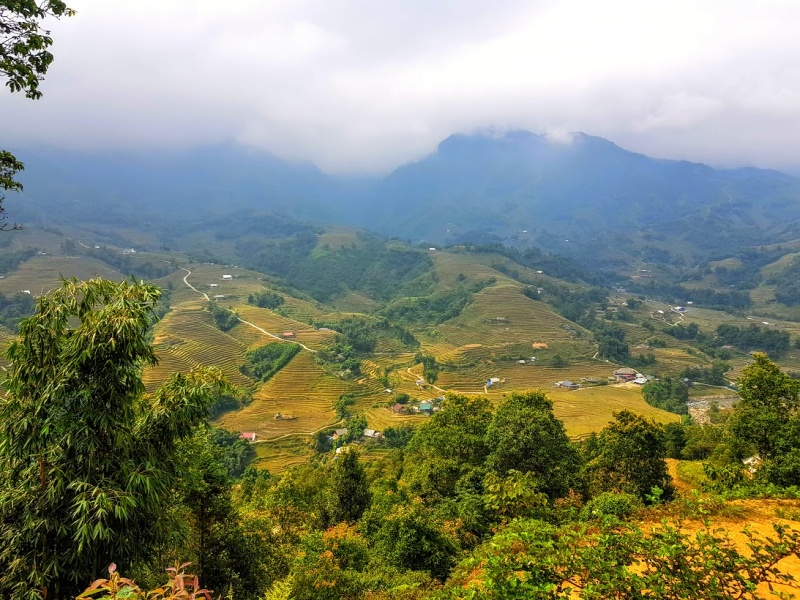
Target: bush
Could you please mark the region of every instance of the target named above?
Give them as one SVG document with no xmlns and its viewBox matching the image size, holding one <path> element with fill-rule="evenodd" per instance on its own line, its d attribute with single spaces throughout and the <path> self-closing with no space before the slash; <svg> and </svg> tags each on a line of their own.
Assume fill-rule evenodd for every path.
<svg viewBox="0 0 800 600">
<path fill-rule="evenodd" d="M 586 521 L 600 519 L 607 516 L 612 516 L 621 519 L 629 517 L 642 508 L 642 503 L 637 497 L 626 493 L 608 492 L 604 492 L 592 499 L 585 505 L 580 514 L 580 519 Z"/>
</svg>

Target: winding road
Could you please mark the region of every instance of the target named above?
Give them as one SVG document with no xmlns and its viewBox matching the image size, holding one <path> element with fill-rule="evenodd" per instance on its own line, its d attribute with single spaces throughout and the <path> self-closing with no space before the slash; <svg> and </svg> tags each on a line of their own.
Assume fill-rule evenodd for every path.
<svg viewBox="0 0 800 600">
<path fill-rule="evenodd" d="M 317 350 L 312 349 L 305 345 L 299 342 L 291 340 L 287 340 L 260 327 L 250 322 L 243 319 L 236 313 L 237 320 L 280 342 L 293 343 L 298 344 L 303 349 L 312 353 L 317 353 Z M 183 270 L 187 272 L 183 279 L 184 283 L 191 289 L 204 297 L 206 301 L 210 301 L 209 296 L 204 292 L 202 292 L 189 283 L 188 278 L 192 273 L 189 269 L 183 267 L 179 267 Z"/>
</svg>

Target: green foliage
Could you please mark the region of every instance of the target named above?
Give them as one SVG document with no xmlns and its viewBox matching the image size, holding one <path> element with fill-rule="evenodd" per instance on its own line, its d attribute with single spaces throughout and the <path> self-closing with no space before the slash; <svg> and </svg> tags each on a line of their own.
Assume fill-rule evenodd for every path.
<svg viewBox="0 0 800 600">
<path fill-rule="evenodd" d="M 658 381 L 652 381 L 645 384 L 642 388 L 643 397 L 647 403 L 654 407 L 678 414 L 688 414 L 687 402 L 689 401 L 688 386 L 681 380 L 668 377 Z"/>
<path fill-rule="evenodd" d="M 375 549 L 377 554 L 385 563 L 397 567 L 417 571 L 427 571 L 433 577 L 443 581 L 447 576 L 455 562 L 454 558 L 458 550 L 457 544 L 447 535 L 430 513 L 417 503 L 398 507 L 385 518 L 383 524 L 374 537 Z"/>
<path fill-rule="evenodd" d="M 594 332 L 598 347 L 599 356 L 608 360 L 619 363 L 624 363 L 630 361 L 630 353 L 628 344 L 625 341 L 625 330 L 618 325 L 612 324 L 603 324 L 602 326 L 595 328 Z"/>
<path fill-rule="evenodd" d="M 644 506 L 638 497 L 626 493 L 610 492 L 604 492 L 590 499 L 581 512 L 581 519 L 586 521 L 593 520 L 602 520 L 606 517 L 610 516 L 619 519 L 625 519 L 632 516 Z"/>
<path fill-rule="evenodd" d="M 336 412 L 339 419 L 343 419 L 348 418 L 349 414 L 347 407 L 351 406 L 355 404 L 355 398 L 350 395 L 341 395 L 334 403 L 333 407 Z"/>
<path fill-rule="evenodd" d="M 362 291 L 379 300 L 386 301 L 402 293 L 403 284 L 410 282 L 430 270 L 431 262 L 426 253 L 399 247 L 368 233 L 357 233 L 357 244 L 335 250 L 327 250 L 317 246 L 318 236 L 309 231 L 299 233 L 292 238 L 272 241 L 234 236 L 241 241 L 236 246 L 238 254 L 249 268 L 284 278 L 297 288 L 307 292 L 318 301 L 327 301 L 350 290 Z"/>
<path fill-rule="evenodd" d="M 467 284 L 461 284 L 447 291 L 433 294 L 429 296 L 400 298 L 392 302 L 379 312 L 382 316 L 394 322 L 436 325 L 457 316 L 473 301 L 473 294 L 495 283 L 494 278 L 484 281 L 478 281 Z"/>
<path fill-rule="evenodd" d="M 565 497 L 576 482 L 577 474 L 580 468 L 579 458 L 576 450 L 569 441 L 563 423 L 554 417 L 552 403 L 542 392 L 512 392 L 500 404 L 487 430 L 485 446 L 489 451 L 486 463 L 488 469 L 504 477 L 514 470 L 524 473 L 535 473 L 538 490 L 551 498 Z"/>
<path fill-rule="evenodd" d="M 719 361 L 714 361 L 711 367 L 688 367 L 682 372 L 682 377 L 688 379 L 693 382 L 699 382 L 711 385 L 722 386 L 728 385 L 728 381 L 724 374 L 731 369 L 729 364 Z"/>
<path fill-rule="evenodd" d="M 415 362 L 422 363 L 423 367 L 423 377 L 427 383 L 434 384 L 437 382 L 441 367 L 437 362 L 435 357 L 418 351 L 414 358 Z"/>
<path fill-rule="evenodd" d="M 239 438 L 238 432 L 232 432 L 219 428 L 212 428 L 210 434 L 210 442 L 220 450 L 219 455 L 219 460 L 226 472 L 229 478 L 238 478 L 243 474 L 248 464 L 255 456 L 255 451 L 252 446 L 247 440 Z"/>
<path fill-rule="evenodd" d="M 206 302 L 206 308 L 211 314 L 214 319 L 216 325 L 221 331 L 226 332 L 230 330 L 238 324 L 238 316 L 235 311 L 223 307 L 213 301 Z"/>
<path fill-rule="evenodd" d="M 754 323 L 745 328 L 727 324 L 722 324 L 717 328 L 715 345 L 719 346 L 726 345 L 732 345 L 744 351 L 755 350 L 763 351 L 777 357 L 790 349 L 790 336 L 788 332 L 767 328 L 762 328 Z"/>
<path fill-rule="evenodd" d="M 538 491 L 538 482 L 534 473 L 530 472 L 525 473 L 515 470 L 510 470 L 504 479 L 493 473 L 487 473 L 484 482 L 484 500 L 486 507 L 504 519 L 511 519 L 519 517 L 532 517 L 542 512 L 547 503 L 547 496 Z"/>
<path fill-rule="evenodd" d="M 36 255 L 36 249 L 26 249 L 15 251 L 5 251 L 0 254 L 0 272 L 5 273 L 9 273 L 17 269 L 21 263 Z M 5 215 L 2 206 L 2 198 L 0 198 L 0 224 L 0 231 L 5 225 Z"/>
<path fill-rule="evenodd" d="M 179 446 L 203 423 L 213 399 L 227 385 L 217 369 L 204 369 L 172 377 L 148 397 L 141 379 L 141 367 L 156 364 L 154 348 L 146 342 L 146 333 L 160 292 L 153 286 L 128 281 L 120 283 L 97 279 L 85 282 L 66 281 L 62 287 L 38 299 L 36 314 L 20 323 L 20 338 L 7 350 L 11 366 L 5 386 L 8 393 L 0 404 L 0 586 L 0 596 L 15 599 L 37 597 L 43 589 L 57 590 L 64 597 L 78 592 L 80 584 L 93 578 L 99 566 L 117 560 L 126 563 L 148 558 L 155 545 L 166 540 L 165 509 L 179 474 L 175 458 Z"/>
<path fill-rule="evenodd" d="M 409 443 L 414 435 L 416 429 L 413 425 L 405 424 L 404 425 L 392 426 L 386 428 L 383 433 L 384 435 L 384 444 L 390 448 L 403 448 Z"/>
<path fill-rule="evenodd" d="M 773 282 L 776 286 L 775 295 L 777 301 L 790 306 L 795 306 L 800 304 L 800 257 L 795 257 L 789 265 L 781 271 L 779 275 L 775 277 Z"/>
<path fill-rule="evenodd" d="M 14 331 L 16 330 L 21 320 L 30 316 L 33 311 L 35 302 L 30 294 L 16 294 L 12 296 L 7 296 L 0 293 L 0 324 Z"/>
<path fill-rule="evenodd" d="M 330 522 L 335 524 L 345 522 L 352 523 L 358 521 L 371 502 L 368 482 L 363 468 L 359 461 L 359 455 L 357 451 L 351 448 L 345 450 L 338 455 L 331 476 L 331 483 L 328 498 L 328 511 Z"/>
<path fill-rule="evenodd" d="M 270 291 L 258 292 L 260 293 L 249 294 L 247 300 L 249 304 L 257 306 L 261 308 L 265 308 L 273 310 L 283 305 L 284 303 L 284 297 L 278 294 Z"/>
<path fill-rule="evenodd" d="M 265 382 L 270 379 L 292 360 L 301 349 L 300 345 L 292 343 L 278 342 L 271 342 L 254 350 L 248 351 L 246 357 L 251 366 L 251 370 L 255 378 L 260 381 Z"/>
<path fill-rule="evenodd" d="M 657 487 L 664 491 L 667 499 L 671 496 L 673 489 L 665 461 L 666 452 L 663 427 L 652 420 L 625 410 L 614 413 L 614 419 L 601 433 L 598 439 L 597 450 L 587 464 L 590 490 L 594 493 L 606 491 L 619 491 L 633 494 L 644 501 L 651 492 L 652 488 Z"/>
<path fill-rule="evenodd" d="M 714 600 L 733 598 L 760 599 L 756 588 L 761 582 L 794 584 L 792 575 L 774 568 L 782 559 L 800 550 L 800 534 L 775 523 L 773 536 L 765 538 L 746 528 L 743 533 L 747 538 L 746 549 L 741 549 L 724 528 L 715 528 L 706 519 L 698 532 L 687 532 L 682 521 L 663 521 L 657 529 L 646 531 L 634 524 L 625 524 L 609 519 L 592 528 L 569 525 L 560 528 L 533 520 L 516 520 L 461 562 L 444 588 L 433 597 L 439 600 L 476 600 L 484 598 L 525 599 L 583 598 L 588 599 L 692 598 Z"/>
</svg>

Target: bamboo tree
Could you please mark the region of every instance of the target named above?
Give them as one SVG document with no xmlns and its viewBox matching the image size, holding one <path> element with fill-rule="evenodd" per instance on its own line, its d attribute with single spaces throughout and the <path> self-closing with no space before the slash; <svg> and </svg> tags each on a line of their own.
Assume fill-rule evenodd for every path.
<svg viewBox="0 0 800 600">
<path fill-rule="evenodd" d="M 64 281 L 62 287 L 40 298 L 35 314 L 21 323 L 20 337 L 6 353 L 12 363 L 5 384 L 6 393 L 0 405 L 0 597 L 15 599 L 54 599 L 74 597 L 81 584 L 98 577 L 112 561 L 128 566 L 135 560 L 144 559 L 165 534 L 164 509 L 176 479 L 174 455 L 178 444 L 204 422 L 211 401 L 227 384 L 218 369 L 205 369 L 174 375 L 151 395 L 146 394 L 141 376 L 143 367 L 157 364 L 155 352 L 145 336 L 161 292 L 156 287 L 134 281 L 116 282 L 99 279 L 84 282 Z"/>
</svg>

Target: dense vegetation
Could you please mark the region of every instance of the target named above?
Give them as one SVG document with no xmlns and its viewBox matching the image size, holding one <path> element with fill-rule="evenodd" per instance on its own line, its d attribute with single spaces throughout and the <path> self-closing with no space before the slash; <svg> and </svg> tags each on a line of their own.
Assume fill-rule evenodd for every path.
<svg viewBox="0 0 800 600">
<path fill-rule="evenodd" d="M 216 301 L 208 301 L 205 306 L 207 311 L 211 313 L 217 327 L 222 331 L 226 332 L 230 330 L 239 323 L 238 317 L 235 311 L 221 306 Z"/>
<path fill-rule="evenodd" d="M 237 252 L 244 264 L 250 268 L 283 278 L 321 302 L 351 290 L 362 291 L 377 299 L 388 300 L 401 294 L 403 284 L 423 275 L 431 268 L 430 260 L 426 254 L 384 241 L 376 236 L 360 232 L 352 245 L 334 250 L 318 246 L 318 236 L 311 233 L 302 233 L 288 239 L 278 240 L 248 239 L 237 242 Z"/>
<path fill-rule="evenodd" d="M 283 305 L 284 303 L 284 297 L 278 294 L 270 291 L 265 291 L 253 294 L 249 294 L 247 300 L 249 304 L 257 306 L 261 308 L 265 308 L 273 310 Z"/>
<path fill-rule="evenodd" d="M 800 484 L 800 442 L 796 411 L 800 386 L 760 354 L 740 379 L 742 402 L 720 424 L 673 423 L 666 427 L 627 411 L 620 411 L 600 433 L 579 444 L 570 441 L 547 396 L 539 392 L 509 393 L 495 409 L 485 397 L 448 395 L 439 410 L 416 427 L 386 428 L 384 440 L 364 442 L 385 446 L 389 452 L 361 460 L 356 443 L 367 425 L 364 416 L 350 413 L 356 398 L 344 395 L 336 405 L 350 430 L 333 445 L 326 435 L 317 436 L 317 459 L 277 477 L 247 466 L 254 448 L 235 434 L 208 428 L 203 423 L 215 399 L 232 393 L 213 369 L 173 377 L 151 397 L 144 395 L 139 369 L 156 358 L 146 338 L 159 292 L 144 284 L 98 282 L 71 283 L 39 300 L 34 316 L 22 322 L 21 339 L 8 353 L 13 361 L 0 421 L 0 457 L 5 465 L 0 480 L 0 593 L 8 598 L 70 598 L 116 563 L 108 578 L 120 585 L 118 572 L 133 576 L 143 590 L 162 584 L 164 563 L 190 559 L 203 585 L 236 598 L 379 598 L 392 599 L 508 597 L 540 597 L 571 587 L 583 597 L 635 598 L 658 584 L 667 596 L 725 598 L 759 580 L 781 581 L 782 575 L 770 566 L 800 548 L 797 533 L 778 530 L 773 541 L 750 537 L 757 554 L 744 553 L 710 526 L 701 537 L 685 533 L 679 515 L 708 514 L 703 504 L 670 504 L 675 492 L 664 459 L 668 456 L 705 456 L 711 485 L 717 492 L 754 494 L 766 484 L 782 490 Z M 685 407 L 686 389 L 680 380 L 666 379 L 645 385 L 645 398 L 667 408 Z M 248 355 L 257 377 L 267 376 L 298 345 L 274 342 Z M 374 324 L 365 319 L 340 323 L 341 341 L 372 349 Z M 648 535 L 636 520 L 672 515 L 659 536 Z M 755 452 L 764 460 L 752 480 L 744 476 L 741 458 Z M 427 372 L 438 368 L 431 356 L 418 355 Z M 636 579 L 629 576 L 630 565 L 639 562 Z"/>
<path fill-rule="evenodd" d="M 32 314 L 35 302 L 30 294 L 26 294 L 22 293 L 11 296 L 0 294 L 0 324 L 14 331 L 16 330 L 21 320 L 28 317 Z"/>
<path fill-rule="evenodd" d="M 247 351 L 246 356 L 250 366 L 248 374 L 252 374 L 257 380 L 264 382 L 270 379 L 287 364 L 288 364 L 301 349 L 300 345 L 292 343 L 272 342 L 253 350 Z"/>
</svg>

